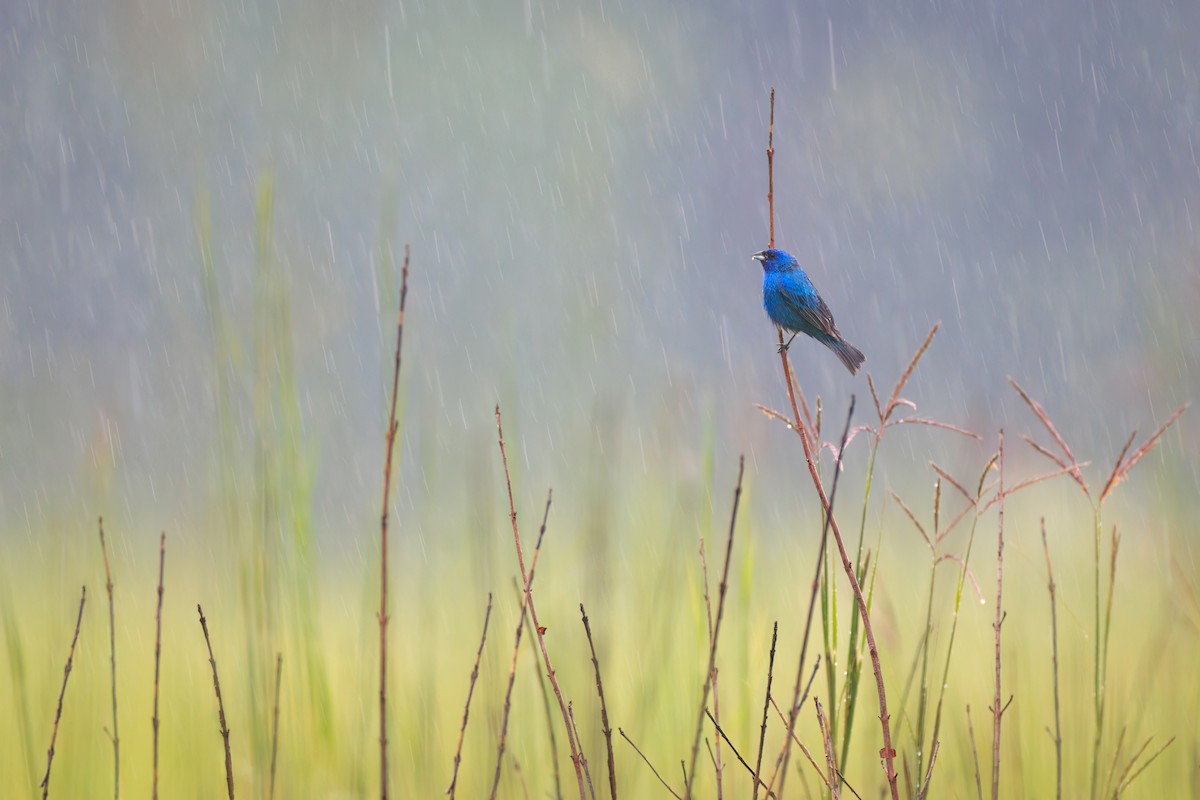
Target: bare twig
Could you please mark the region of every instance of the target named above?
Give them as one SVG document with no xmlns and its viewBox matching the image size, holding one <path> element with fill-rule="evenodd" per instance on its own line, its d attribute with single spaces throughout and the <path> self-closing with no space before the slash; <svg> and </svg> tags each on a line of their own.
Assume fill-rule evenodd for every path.
<svg viewBox="0 0 1200 800">
<path fill-rule="evenodd" d="M 773 666 L 775 655 L 778 630 L 778 620 L 774 624 L 769 661 L 768 675 L 764 702 L 758 752 L 754 774 L 753 792 L 752 797 L 757 800 L 758 796 L 759 777 L 761 770 L 763 750 L 767 725 L 767 715 L 771 698 L 771 687 L 773 676 Z"/>
<path fill-rule="evenodd" d="M 279 725 L 279 704 L 281 685 L 282 661 L 282 653 L 278 651 L 277 655 L 275 681 L 275 690 L 273 710 L 273 718 L 271 742 L 271 757 L 269 779 L 269 800 L 273 800 L 275 790 Z"/>
<path fill-rule="evenodd" d="M 387 722 L 386 701 L 387 667 L 387 642 L 386 631 L 388 620 L 388 530 L 389 500 L 394 446 L 398 425 L 396 414 L 399 376 L 401 365 L 402 341 L 409 269 L 410 249 L 406 243 L 402 270 L 393 376 L 387 431 L 381 518 L 380 555 L 380 608 L 378 615 L 380 646 L 379 720 L 380 772 L 380 792 L 382 800 L 388 800 L 389 790 L 386 726 Z"/>
<path fill-rule="evenodd" d="M 710 643 L 700 706 L 694 737 L 689 768 L 685 772 L 687 787 L 693 784 L 700 742 L 711 683 L 711 676 L 715 666 L 715 660 L 720 628 L 723 617 L 734 534 L 742 488 L 742 483 L 744 472 L 744 456 L 740 456 L 739 461 L 738 475 L 733 498 L 732 509 L 721 581 L 718 586 L 718 597 L 717 614 L 714 622 L 712 639 Z M 685 786 L 685 791 L 691 791 Z"/>
<path fill-rule="evenodd" d="M 81 626 L 82 615 L 86 599 L 86 585 L 82 589 L 76 624 L 63 675 L 63 680 L 59 695 L 49 748 L 47 755 L 47 763 L 45 775 L 39 785 L 43 790 L 42 794 L 43 800 L 48 797 L 51 770 L 55 749 L 55 745 L 62 712 L 67 682 L 72 669 L 73 660 Z"/>
<path fill-rule="evenodd" d="M 710 646 L 713 640 L 713 618 L 711 605 L 704 539 L 700 538 L 699 554 L 702 571 L 702 577 L 705 605 L 708 637 Z M 713 760 L 718 800 L 723 800 L 723 766 L 721 750 L 721 738 L 717 737 L 715 744 L 715 753 Z M 714 666 L 711 678 L 712 686 L 713 716 L 718 725 L 720 718 L 718 684 L 718 669 Z"/>
<path fill-rule="evenodd" d="M 1058 432 L 1042 406 L 1031 398 L 1019 384 L 1010 376 L 1009 382 L 1041 422 L 1059 446 L 1066 458 L 1065 464 L 1060 461 L 1060 466 L 1070 465 L 1072 468 L 1068 471 L 1090 502 L 1091 496 L 1082 477 L 1077 460 L 1072 453 L 1064 438 Z M 1048 452 L 1039 447 L 1038 451 L 1049 456 Z"/>
<path fill-rule="evenodd" d="M 158 706 L 160 679 L 161 631 L 162 606 L 164 587 L 165 545 L 165 532 L 160 532 L 160 551 L 159 578 L 157 588 L 156 630 L 153 702 L 152 725 L 153 736 L 152 741 L 152 800 L 157 800 L 158 794 L 158 741 L 159 725 Z"/>
<path fill-rule="evenodd" d="M 818 724 L 823 743 L 828 772 L 831 777 L 837 772 L 836 768 L 831 737 L 825 723 L 822 707 L 819 699 L 814 697 L 814 702 Z M 839 784 L 831 778 L 829 785 L 832 800 L 840 800 Z"/>
<path fill-rule="evenodd" d="M 120 774 L 118 711 L 116 683 L 115 634 L 115 614 L 114 607 L 113 586 L 103 526 L 102 516 L 98 521 L 99 536 L 106 576 L 106 589 L 108 600 L 110 639 L 111 690 L 112 706 L 112 731 L 111 735 L 114 757 L 114 798 L 119 798 Z"/>
<path fill-rule="evenodd" d="M 523 582 L 526 584 L 525 599 L 542 654 L 547 674 L 557 699 L 567 732 L 572 761 L 577 777 L 577 787 L 581 800 L 586 800 L 584 777 L 577 743 L 570 722 L 569 713 L 552 666 L 544 637 L 545 628 L 539 624 L 535 604 L 532 596 L 524 561 L 519 532 L 503 435 L 500 409 L 497 403 L 495 414 L 497 423 L 498 439 L 505 475 L 514 541 Z M 548 495 L 546 511 L 548 515 L 550 500 Z"/>
<path fill-rule="evenodd" d="M 601 710 L 602 731 L 606 740 L 608 770 L 611 800 L 617 800 L 617 786 L 615 774 L 615 763 L 612 745 L 611 728 L 609 723 L 601 677 L 600 667 L 597 657 L 588 618 L 582 602 L 580 608 L 583 623 L 591 652 Z"/>
<path fill-rule="evenodd" d="M 453 799 L 455 796 L 458 772 L 461 761 L 461 756 L 469 714 L 469 710 L 473 693 L 478 676 L 482 653 L 485 644 L 493 597 L 489 591 L 481 639 L 470 677 L 468 694 L 465 705 L 462 723 L 460 727 L 459 738 L 454 759 L 454 764 L 451 784 L 446 793 Z"/>
<path fill-rule="evenodd" d="M 992 800 L 999 800 L 1001 719 L 1003 712 L 1001 705 L 1001 629 L 1004 617 L 1002 607 L 1004 536 L 1004 435 L 1002 429 L 999 434 L 999 446 L 997 463 L 999 472 L 998 507 L 998 548 L 997 571 L 997 596 L 994 627 L 995 655 L 995 692 L 993 704 L 993 743 Z"/>
<path fill-rule="evenodd" d="M 216 663 L 213 653 L 206 620 L 201 606 L 197 603 L 197 609 L 209 654 L 209 662 L 212 669 L 214 686 L 218 707 L 218 716 L 224 748 L 227 791 L 229 800 L 234 800 L 234 787 L 231 754 L 229 739 L 230 733 L 226 722 Z"/>
<path fill-rule="evenodd" d="M 669 793 L 678 800 L 684 800 L 680 796 L 663 778 L 649 760 L 624 732 L 622 728 L 618 728 L 618 732 L 637 753 L 652 771 L 655 776 Z"/>
<path fill-rule="evenodd" d="M 526 601 L 530 594 L 546 526 L 552 494 L 548 493 L 543 520 L 530 564 L 530 569 L 519 596 L 520 608 L 504 704 L 498 746 L 497 760 L 489 800 L 494 800 L 498 789 L 506 743 L 507 728 L 511 707 L 511 701 L 519 652 L 523 629 L 528 623 L 528 607 Z M 555 781 L 558 788 L 558 757 L 552 722 L 549 712 L 548 700 L 543 692 L 547 710 L 547 720 L 551 743 L 551 761 L 555 766 Z"/>
<path fill-rule="evenodd" d="M 1062 794 L 1062 743 L 1059 690 L 1059 677 L 1057 641 L 1056 586 L 1054 581 L 1045 527 L 1044 516 L 1040 521 L 1040 527 L 1047 569 L 1052 628 L 1052 677 L 1054 697 L 1054 708 L 1055 726 L 1054 739 L 1056 759 L 1056 799 L 1061 800 Z"/>
</svg>

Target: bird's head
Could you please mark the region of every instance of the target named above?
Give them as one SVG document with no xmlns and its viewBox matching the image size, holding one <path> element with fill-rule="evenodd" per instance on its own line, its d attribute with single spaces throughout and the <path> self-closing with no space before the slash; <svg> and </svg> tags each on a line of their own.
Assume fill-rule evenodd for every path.
<svg viewBox="0 0 1200 800">
<path fill-rule="evenodd" d="M 761 262 L 764 272 L 782 272 L 795 269 L 798 265 L 794 257 L 785 251 L 776 249 L 766 249 L 752 255 L 752 259 Z"/>
</svg>

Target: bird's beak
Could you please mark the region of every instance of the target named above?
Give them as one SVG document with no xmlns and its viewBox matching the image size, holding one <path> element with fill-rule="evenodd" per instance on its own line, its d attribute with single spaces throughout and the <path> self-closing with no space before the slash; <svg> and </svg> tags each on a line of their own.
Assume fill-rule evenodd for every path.
<svg viewBox="0 0 1200 800">
<path fill-rule="evenodd" d="M 765 252 L 758 252 L 751 256 L 752 259 L 758 261 L 764 261 L 766 257 Z"/>
</svg>

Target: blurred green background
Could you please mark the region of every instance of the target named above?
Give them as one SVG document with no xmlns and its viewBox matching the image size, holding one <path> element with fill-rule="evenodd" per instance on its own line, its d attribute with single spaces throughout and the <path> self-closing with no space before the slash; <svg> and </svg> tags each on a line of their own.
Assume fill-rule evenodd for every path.
<svg viewBox="0 0 1200 800">
<path fill-rule="evenodd" d="M 598 781 L 604 756 L 576 605 L 587 603 L 609 690 L 610 715 L 668 775 L 689 749 L 706 648 L 696 544 L 703 535 L 717 564 L 739 452 L 747 455 L 747 484 L 720 662 L 729 732 L 748 748 L 758 724 L 771 621 L 781 620 L 779 680 L 791 686 L 820 520 L 797 441 L 753 407 L 787 404 L 751 254 L 766 245 L 765 143 L 769 87 L 776 87 L 776 239 L 804 263 L 882 390 L 890 386 L 935 320 L 943 328 L 905 392 L 922 415 L 971 428 L 984 442 L 917 427 L 891 432 L 881 448 L 865 529 L 880 561 L 876 598 L 887 679 L 898 704 L 923 624 L 928 554 L 888 491 L 930 514 L 931 458 L 970 485 L 1005 427 L 1017 481 L 1047 466 L 1018 437 L 1039 427 L 1004 380 L 1011 374 L 1045 405 L 1098 487 L 1133 428 L 1144 438 L 1178 406 L 1200 395 L 1200 236 L 1197 232 L 1200 7 L 1162 3 L 1083 9 L 1068 3 L 990 5 L 908 3 L 867 9 L 835 4 L 610 3 L 59 3 L 0 7 L 0 180 L 0 547 L 0 603 L 6 656 L 0 666 L 1 775 L 19 793 L 39 780 L 80 584 L 90 587 L 77 663 L 68 691 L 52 784 L 59 796 L 99 796 L 111 783 L 107 635 L 96 516 L 107 520 L 116 589 L 123 792 L 147 790 L 157 535 L 167 531 L 161 786 L 167 796 L 214 797 L 223 784 L 209 675 L 193 606 L 204 602 L 226 686 L 239 786 L 264 794 L 274 654 L 285 653 L 278 797 L 355 797 L 377 792 L 375 701 L 378 509 L 399 264 L 405 242 L 413 248 L 393 509 L 393 768 L 400 796 L 431 796 L 445 789 L 487 592 L 497 600 L 465 748 L 463 796 L 478 796 L 489 783 L 516 618 L 512 552 L 491 408 L 504 406 L 520 521 L 531 536 L 547 486 L 556 491 L 537 597 Z M 1135 790 L 1200 795 L 1199 560 L 1192 503 L 1200 486 L 1200 437 L 1187 414 L 1105 508 L 1123 533 L 1104 752 L 1179 736 Z M 1068 780 L 1085 787 L 1090 749 L 1091 514 L 1062 478 L 1012 499 L 1006 567 L 1008 688 L 1016 694 L 1004 748 L 1014 796 L 1041 794 L 1051 778 L 1048 604 L 1037 517 L 1046 515 L 1059 582 Z M 971 703 L 987 771 L 991 601 L 965 604 L 939 770 L 959 797 L 973 786 L 962 706 Z M 509 742 L 533 797 L 552 786 L 541 697 L 524 649 Z M 853 392 L 867 422 L 867 385 L 810 342 L 797 342 L 792 358 L 808 398 L 824 397 L 828 440 Z M 860 789 L 878 781 L 872 688 L 864 689 L 846 776 Z M 840 494 L 856 534 L 869 446 L 852 444 Z M 994 592 L 994 514 L 981 521 L 974 567 L 985 594 Z M 617 741 L 625 796 L 654 796 L 653 776 Z M 954 581 L 945 573 L 933 640 L 943 647 Z M 503 796 L 524 796 L 508 761 Z"/>
</svg>

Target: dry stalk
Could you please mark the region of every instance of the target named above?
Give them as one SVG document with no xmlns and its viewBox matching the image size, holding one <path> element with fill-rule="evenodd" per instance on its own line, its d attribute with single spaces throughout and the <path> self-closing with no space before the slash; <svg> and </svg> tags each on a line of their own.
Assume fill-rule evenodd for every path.
<svg viewBox="0 0 1200 800">
<path fill-rule="evenodd" d="M 814 698 L 815 711 L 823 743 L 827 766 L 827 771 L 831 778 L 836 774 L 836 768 L 832 741 L 825 722 L 821 704 L 818 698 Z M 829 785 L 832 800 L 840 800 L 839 782 L 831 779 Z"/>
<path fill-rule="evenodd" d="M 1061 800 L 1062 794 L 1062 743 L 1059 690 L 1059 674 L 1057 642 L 1056 586 L 1054 581 L 1045 527 L 1044 517 L 1039 521 L 1047 569 L 1052 628 L 1052 676 L 1054 699 L 1055 730 L 1053 735 L 1056 758 L 1056 800 Z"/>
<path fill-rule="evenodd" d="M 709 588 L 709 584 L 705 550 L 705 543 L 702 536 L 699 546 L 699 553 L 702 570 L 702 578 L 706 615 L 708 639 L 711 647 L 713 637 L 713 619 Z M 723 765 L 721 749 L 721 737 L 717 737 L 715 743 L 715 753 L 712 758 L 717 788 L 717 800 L 723 800 Z M 718 682 L 718 669 L 714 666 L 711 678 L 712 686 L 713 712 L 714 724 L 719 725 L 720 717 Z"/>
<path fill-rule="evenodd" d="M 767 681 L 763 709 L 758 752 L 754 773 L 753 792 L 752 796 L 754 800 L 758 799 L 763 750 L 767 725 L 767 715 L 771 699 L 771 687 L 773 676 L 773 669 L 778 631 L 778 620 L 774 624 L 770 654 Z"/>
<path fill-rule="evenodd" d="M 618 728 L 619 733 L 643 760 L 652 771 L 655 776 L 659 781 L 676 800 L 684 800 L 672 788 L 659 773 L 655 767 L 630 738 L 624 733 L 623 729 Z"/>
<path fill-rule="evenodd" d="M 992 800 L 999 800 L 1000 768 L 1000 750 L 1001 722 L 1004 709 L 1001 705 L 1001 630 L 1004 617 L 1002 609 L 1003 566 L 1004 544 L 1004 437 L 1002 429 L 999 434 L 999 444 L 997 464 L 999 473 L 998 504 L 997 597 L 994 623 L 995 661 L 995 691 L 992 708 L 993 716 L 993 741 Z"/>
</svg>

